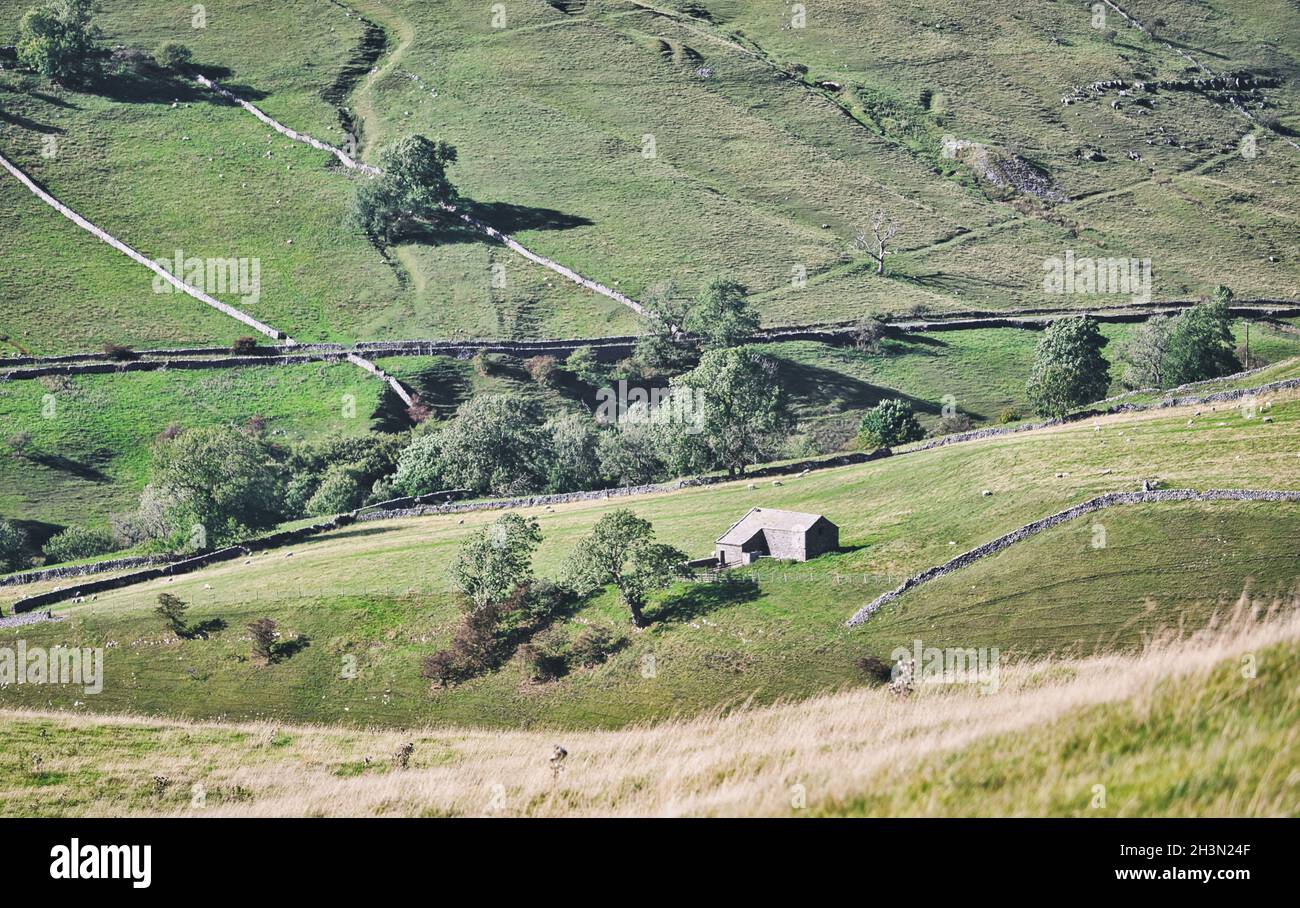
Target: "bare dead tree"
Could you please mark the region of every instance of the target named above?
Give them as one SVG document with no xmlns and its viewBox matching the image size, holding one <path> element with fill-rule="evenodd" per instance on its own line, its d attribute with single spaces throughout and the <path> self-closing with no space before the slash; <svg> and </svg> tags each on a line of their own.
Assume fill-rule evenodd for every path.
<svg viewBox="0 0 1300 908">
<path fill-rule="evenodd" d="M 876 210 L 871 229 L 871 239 L 869 240 L 865 231 L 857 233 L 853 246 L 860 251 L 865 251 L 877 264 L 877 274 L 882 276 L 885 272 L 885 257 L 893 252 L 888 248 L 891 240 L 899 233 L 899 227 L 891 222 L 887 218 L 883 210 Z"/>
</svg>

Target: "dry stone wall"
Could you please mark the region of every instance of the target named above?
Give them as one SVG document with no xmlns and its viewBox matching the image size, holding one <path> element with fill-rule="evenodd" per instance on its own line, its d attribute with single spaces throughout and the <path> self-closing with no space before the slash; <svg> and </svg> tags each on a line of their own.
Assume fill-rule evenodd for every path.
<svg viewBox="0 0 1300 908">
<path fill-rule="evenodd" d="M 883 594 L 857 611 L 846 623 L 849 628 L 863 623 L 880 608 L 915 588 L 1003 550 L 1016 543 L 1063 523 L 1102 509 L 1122 505 L 1182 501 L 1245 501 L 1300 502 L 1300 491 L 1283 490 L 1210 490 L 1203 492 L 1187 489 L 1108 493 L 1091 499 L 1024 526 L 909 578 L 892 590 Z"/>
</svg>

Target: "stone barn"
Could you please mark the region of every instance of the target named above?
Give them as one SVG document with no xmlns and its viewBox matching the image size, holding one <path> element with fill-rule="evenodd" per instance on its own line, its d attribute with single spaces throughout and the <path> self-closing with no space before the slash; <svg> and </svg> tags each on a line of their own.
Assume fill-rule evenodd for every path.
<svg viewBox="0 0 1300 908">
<path fill-rule="evenodd" d="M 775 509 L 753 508 L 716 541 L 715 557 L 719 565 L 728 567 L 749 564 L 759 557 L 766 556 L 784 560 L 805 561 L 818 555 L 835 550 L 839 547 L 838 527 L 822 515 Z"/>
</svg>

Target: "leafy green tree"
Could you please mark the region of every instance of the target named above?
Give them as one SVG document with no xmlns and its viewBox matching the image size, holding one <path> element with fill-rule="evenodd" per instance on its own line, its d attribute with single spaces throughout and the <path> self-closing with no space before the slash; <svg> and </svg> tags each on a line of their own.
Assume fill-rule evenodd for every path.
<svg viewBox="0 0 1300 908">
<path fill-rule="evenodd" d="M 649 409 L 645 404 L 636 403 L 615 427 L 600 434 L 597 450 L 602 477 L 616 485 L 627 486 L 647 484 L 666 478 L 667 468 L 660 453 L 662 446 L 655 427 L 649 420 Z"/>
<path fill-rule="evenodd" d="M 743 475 L 747 465 L 771 459 L 784 443 L 790 424 L 788 409 L 776 375 L 774 363 L 749 346 L 715 350 L 705 353 L 696 369 L 673 380 L 675 400 L 669 402 L 668 419 L 661 419 L 662 456 L 672 470 L 682 473 L 708 469 L 726 469 L 729 476 Z"/>
<path fill-rule="evenodd" d="M 189 606 L 178 597 L 169 593 L 163 593 L 158 596 L 158 605 L 154 611 L 178 637 L 185 637 L 188 629 L 184 616 Z"/>
<path fill-rule="evenodd" d="M 636 341 L 634 357 L 645 369 L 657 373 L 674 375 L 692 367 L 696 363 L 698 355 L 694 343 L 685 335 L 690 303 L 678 296 L 675 285 L 670 281 L 651 288 L 645 299 L 646 316 L 645 329 Z"/>
<path fill-rule="evenodd" d="M 447 143 L 417 135 L 404 138 L 382 149 L 379 155 L 381 175 L 359 185 L 350 216 L 350 221 L 378 242 L 387 243 L 412 223 L 436 222 L 444 216 L 443 206 L 458 201 L 458 192 L 446 174 L 446 167 L 457 160 L 457 150 Z"/>
<path fill-rule="evenodd" d="M 192 59 L 192 51 L 185 45 L 172 41 L 167 41 L 158 46 L 154 54 L 154 58 L 157 65 L 165 69 L 180 71 L 188 67 Z"/>
<path fill-rule="evenodd" d="M 1229 297 L 1200 303 L 1182 313 L 1174 320 L 1164 361 L 1164 377 L 1169 387 L 1223 376 L 1241 370 L 1241 364 L 1233 349 L 1233 319 L 1228 308 Z"/>
<path fill-rule="evenodd" d="M 591 534 L 581 541 L 568 560 L 567 574 L 575 590 L 584 596 L 610 583 L 618 589 L 624 605 L 628 608 L 633 626 L 639 628 L 646 626 L 643 610 L 650 593 L 668 586 L 676 580 L 690 575 L 685 554 L 669 545 L 655 542 L 653 526 L 629 510 L 619 509 L 605 515 L 596 523 Z"/>
<path fill-rule="evenodd" d="M 60 83 L 68 84 L 93 72 L 95 62 L 94 45 L 98 32 L 91 23 L 91 5 L 89 0 L 55 0 L 49 3 L 28 10 L 21 20 L 16 48 L 18 58 L 21 63 Z"/>
<path fill-rule="evenodd" d="M 550 421 L 545 426 L 550 435 L 547 462 L 547 487 L 555 492 L 597 488 L 601 483 L 599 445 L 601 433 L 594 420 L 583 414 L 570 414 Z"/>
<path fill-rule="evenodd" d="M 528 587 L 533 582 L 532 557 L 543 536 L 536 521 L 526 519 L 509 512 L 472 535 L 459 548 L 451 572 L 455 582 L 477 609 L 503 604 L 520 589 Z"/>
<path fill-rule="evenodd" d="M 875 407 L 865 413 L 859 425 L 859 438 L 864 447 L 890 447 L 918 440 L 924 436 L 924 432 L 909 405 L 898 399 L 889 399 L 881 402 Z"/>
<path fill-rule="evenodd" d="M 149 494 L 142 496 L 142 506 L 146 500 L 159 501 L 160 520 L 170 533 L 188 535 L 195 524 L 202 527 L 209 543 L 234 541 L 252 529 L 271 527 L 282 518 L 283 472 L 270 445 L 260 438 L 227 427 L 203 427 L 184 431 L 170 439 L 162 439 L 154 449 Z"/>
<path fill-rule="evenodd" d="M 307 515 L 324 517 L 349 512 L 361 507 L 366 501 L 368 490 L 363 483 L 363 474 L 356 466 L 349 464 L 335 464 L 326 469 L 305 508 Z"/>
<path fill-rule="evenodd" d="M 589 345 L 583 345 L 576 348 L 564 361 L 564 369 L 587 384 L 599 387 L 603 386 L 607 380 L 608 374 L 608 368 L 599 361 L 593 347 Z"/>
<path fill-rule="evenodd" d="M 443 480 L 441 454 L 441 440 L 436 430 L 431 433 L 417 437 L 399 456 L 392 484 L 394 491 L 402 495 L 421 495 L 451 487 Z"/>
<path fill-rule="evenodd" d="M 685 330 L 700 338 L 704 350 L 715 350 L 739 346 L 749 341 L 759 327 L 759 316 L 748 299 L 748 290 L 739 282 L 715 277 L 693 303 L 685 319 Z"/>
<path fill-rule="evenodd" d="M 1100 399 L 1105 395 L 1110 383 L 1109 364 L 1100 353 L 1108 340 L 1100 333 L 1096 320 L 1086 316 L 1057 320 L 1049 325 L 1038 345 L 1027 386 L 1028 398 L 1041 415 L 1060 418 L 1079 406 Z"/>
<path fill-rule="evenodd" d="M 0 572 L 9 572 L 19 569 L 22 565 L 22 554 L 25 541 L 24 535 L 21 530 L 8 520 L 0 518 Z"/>
<path fill-rule="evenodd" d="M 1175 319 L 1167 315 L 1156 315 L 1135 329 L 1129 339 L 1120 346 L 1119 359 L 1126 363 L 1121 382 L 1130 389 L 1166 387 L 1165 372 L 1167 355 Z"/>
<path fill-rule="evenodd" d="M 545 487 L 549 455 L 549 434 L 543 425 L 544 415 L 539 404 L 534 401 L 497 394 L 476 396 L 458 408 L 455 416 L 429 434 L 418 439 L 405 450 L 399 459 L 394 485 L 407 495 L 423 494 L 445 488 L 465 488 L 484 494 L 513 494 Z"/>
<path fill-rule="evenodd" d="M 48 540 L 43 549 L 47 564 L 54 564 L 92 557 L 113 551 L 117 546 L 111 534 L 106 531 L 75 526 L 68 527 Z"/>
</svg>

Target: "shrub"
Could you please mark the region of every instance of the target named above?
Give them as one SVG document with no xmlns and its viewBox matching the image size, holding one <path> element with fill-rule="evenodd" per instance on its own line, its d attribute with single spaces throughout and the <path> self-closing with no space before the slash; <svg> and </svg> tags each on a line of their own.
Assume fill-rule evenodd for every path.
<svg viewBox="0 0 1300 908">
<path fill-rule="evenodd" d="M 12 456 L 19 458 L 23 458 L 30 452 L 32 444 L 32 438 L 31 434 L 25 431 L 19 431 L 10 437 L 8 441 Z"/>
<path fill-rule="evenodd" d="M 259 352 L 259 346 L 257 340 L 250 336 L 241 336 L 234 341 L 231 346 L 232 353 L 239 355 L 251 355 Z"/>
<path fill-rule="evenodd" d="M 422 661 L 421 676 L 441 686 L 447 686 L 456 682 L 461 676 L 461 665 L 452 651 L 444 649 L 424 657 Z"/>
<path fill-rule="evenodd" d="M 874 353 L 880 352 L 881 342 L 886 335 L 887 327 L 884 321 L 875 317 L 867 317 L 856 322 L 853 331 L 853 342 L 855 349 L 861 352 Z"/>
<path fill-rule="evenodd" d="M 247 624 L 247 628 L 250 633 L 252 644 L 252 654 L 255 661 L 263 665 L 269 664 L 273 660 L 275 644 L 278 637 L 277 625 L 275 621 L 264 617 Z"/>
<path fill-rule="evenodd" d="M 575 601 L 577 595 L 569 586 L 543 578 L 531 584 L 527 589 L 522 599 L 520 606 L 526 620 L 535 625 L 540 625 L 556 617 Z"/>
<path fill-rule="evenodd" d="M 855 660 L 855 668 L 869 681 L 876 683 L 886 683 L 891 682 L 893 667 L 876 656 L 865 656 Z"/>
<path fill-rule="evenodd" d="M 418 426 L 428 420 L 433 413 L 430 407 L 417 399 L 411 405 L 406 408 L 406 414 L 411 423 Z"/>
<path fill-rule="evenodd" d="M 19 61 L 47 77 L 63 83 L 70 82 L 89 74 L 95 67 L 96 58 L 94 44 L 97 32 L 90 22 L 90 0 L 56 0 L 50 3 L 28 10 L 21 20 L 16 48 Z"/>
<path fill-rule="evenodd" d="M 1004 408 L 998 413 L 996 421 L 1000 424 L 1004 425 L 1018 421 L 1023 417 L 1015 408 Z"/>
<path fill-rule="evenodd" d="M 568 662 L 555 633 L 542 634 L 536 639 L 522 645 L 519 650 L 519 655 L 528 673 L 530 682 L 541 684 L 556 680 L 567 673 Z"/>
<path fill-rule="evenodd" d="M 864 447 L 889 447 L 922 439 L 924 433 L 910 406 L 897 398 L 883 401 L 864 415 L 859 426 L 859 438 Z"/>
<path fill-rule="evenodd" d="M 75 526 L 69 526 L 46 542 L 43 550 L 48 564 L 54 564 L 87 558 L 113 551 L 116 547 L 114 537 L 106 531 Z"/>
<path fill-rule="evenodd" d="M 525 360 L 524 365 L 530 376 L 538 385 L 548 388 L 554 384 L 557 362 L 555 357 L 547 355 L 538 355 Z"/>
<path fill-rule="evenodd" d="M 973 427 L 973 422 L 969 415 L 962 413 L 955 413 L 950 416 L 946 416 L 941 419 L 936 435 L 944 435 L 955 434 L 970 431 Z"/>
<path fill-rule="evenodd" d="M 163 593 L 158 596 L 158 605 L 155 609 L 155 613 L 162 619 L 169 629 L 179 637 L 185 637 L 187 630 L 185 615 L 188 605 L 176 596 L 169 593 Z"/>
<path fill-rule="evenodd" d="M 0 572 L 7 572 L 19 569 L 23 562 L 22 553 L 25 541 L 24 533 L 11 522 L 0 518 Z"/>
<path fill-rule="evenodd" d="M 599 361 L 593 347 L 589 345 L 584 345 L 576 348 L 565 360 L 564 369 L 582 381 L 597 387 L 602 386 L 606 380 L 607 370 Z"/>
<path fill-rule="evenodd" d="M 463 681 L 496 668 L 500 664 L 503 648 L 497 632 L 504 613 L 502 607 L 492 603 L 472 609 L 465 613 L 455 631 L 450 646 L 424 658 L 421 675 L 427 679 L 445 685 Z"/>
<path fill-rule="evenodd" d="M 161 68 L 180 71 L 187 68 L 192 59 L 192 51 L 185 45 L 172 41 L 166 41 L 159 45 L 154 54 L 154 60 Z"/>
<path fill-rule="evenodd" d="M 573 663 L 583 668 L 592 668 L 604 662 L 626 643 L 626 638 L 616 636 L 607 628 L 600 626 L 591 626 L 583 630 L 570 647 L 569 656 Z"/>
<path fill-rule="evenodd" d="M 327 470 L 313 494 L 306 504 L 306 512 L 312 516 L 329 516 L 352 511 L 364 504 L 368 491 L 360 484 L 358 471 L 348 465 L 334 465 Z"/>
<path fill-rule="evenodd" d="M 128 361 L 138 359 L 138 354 L 128 346 L 115 343 L 109 343 L 104 345 L 104 352 L 108 358 L 117 361 Z"/>
</svg>

